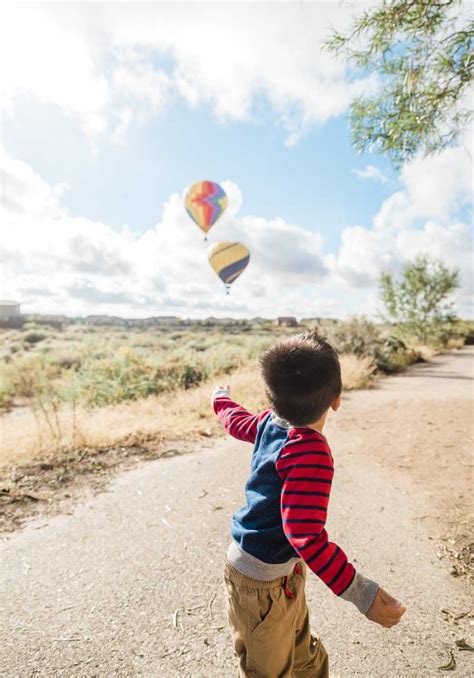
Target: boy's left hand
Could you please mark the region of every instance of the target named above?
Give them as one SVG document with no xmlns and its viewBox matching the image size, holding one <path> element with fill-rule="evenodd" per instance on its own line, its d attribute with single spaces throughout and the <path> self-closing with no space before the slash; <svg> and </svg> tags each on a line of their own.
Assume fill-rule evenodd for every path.
<svg viewBox="0 0 474 678">
<path fill-rule="evenodd" d="M 398 624 L 406 609 L 393 597 L 381 588 L 379 589 L 372 605 L 365 615 L 369 620 L 388 628 Z"/>
</svg>

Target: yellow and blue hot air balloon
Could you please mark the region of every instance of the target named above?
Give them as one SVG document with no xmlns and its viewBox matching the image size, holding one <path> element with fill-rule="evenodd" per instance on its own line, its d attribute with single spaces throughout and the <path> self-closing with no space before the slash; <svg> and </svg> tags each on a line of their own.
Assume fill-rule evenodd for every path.
<svg viewBox="0 0 474 678">
<path fill-rule="evenodd" d="M 237 242 L 224 241 L 215 244 L 210 247 L 208 251 L 208 259 L 211 266 L 224 283 L 228 294 L 232 283 L 238 278 L 248 265 L 250 257 L 250 252 L 246 246 Z"/>
<path fill-rule="evenodd" d="M 204 232 L 206 234 L 223 213 L 227 206 L 228 200 L 225 192 L 220 185 L 212 181 L 205 180 L 195 183 L 188 191 L 185 198 L 185 207 L 189 215 Z"/>
</svg>

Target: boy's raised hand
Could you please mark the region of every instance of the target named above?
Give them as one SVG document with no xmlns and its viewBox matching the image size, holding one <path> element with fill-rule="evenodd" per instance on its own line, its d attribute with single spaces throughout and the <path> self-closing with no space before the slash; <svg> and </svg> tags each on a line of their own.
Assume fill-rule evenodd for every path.
<svg viewBox="0 0 474 678">
<path fill-rule="evenodd" d="M 211 396 L 211 402 L 214 402 L 215 397 L 219 394 L 224 391 L 229 391 L 229 385 L 219 385 L 215 386 Z"/>
<path fill-rule="evenodd" d="M 386 628 L 390 628 L 398 623 L 406 610 L 398 601 L 381 588 L 379 588 L 373 603 L 365 615 L 368 619 L 385 627 Z"/>
<path fill-rule="evenodd" d="M 224 390 L 229 391 L 229 386 L 228 384 L 226 385 L 216 385 L 214 388 L 214 392 L 216 392 Z"/>
</svg>

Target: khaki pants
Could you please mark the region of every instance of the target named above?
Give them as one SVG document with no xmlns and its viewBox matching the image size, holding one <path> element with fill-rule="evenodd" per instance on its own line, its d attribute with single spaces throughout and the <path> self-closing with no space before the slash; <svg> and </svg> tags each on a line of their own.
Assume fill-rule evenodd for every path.
<svg viewBox="0 0 474 678">
<path fill-rule="evenodd" d="M 239 660 L 239 676 L 247 678 L 329 678 L 327 653 L 322 643 L 311 635 L 308 610 L 305 595 L 305 565 L 298 564 L 291 576 L 270 581 L 258 581 L 241 574 L 228 563 L 225 563 L 224 574 L 227 596 L 228 616 L 236 654 Z"/>
</svg>

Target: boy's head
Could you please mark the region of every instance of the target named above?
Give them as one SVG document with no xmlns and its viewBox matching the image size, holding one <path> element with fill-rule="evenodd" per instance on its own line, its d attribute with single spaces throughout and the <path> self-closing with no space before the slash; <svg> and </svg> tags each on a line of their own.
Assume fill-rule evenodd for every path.
<svg viewBox="0 0 474 678">
<path fill-rule="evenodd" d="M 276 414 L 293 425 L 306 426 L 316 422 L 331 406 L 342 390 L 340 363 L 336 351 L 324 338 L 313 333 L 301 334 L 284 339 L 267 350 L 261 359 L 261 367 L 267 395 Z"/>
</svg>

